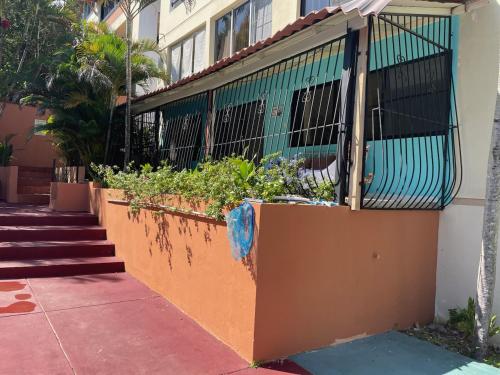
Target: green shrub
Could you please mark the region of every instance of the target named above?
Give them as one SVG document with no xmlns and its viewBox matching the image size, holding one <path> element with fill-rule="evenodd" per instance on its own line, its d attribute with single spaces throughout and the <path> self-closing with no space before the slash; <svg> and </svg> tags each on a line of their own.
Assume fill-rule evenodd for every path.
<svg viewBox="0 0 500 375">
<path fill-rule="evenodd" d="M 13 146 L 10 142 L 11 140 L 14 136 L 14 134 L 9 134 L 4 138 L 3 142 L 0 142 L 0 166 L 8 166 L 10 162 L 12 159 L 13 150 Z"/>
<path fill-rule="evenodd" d="M 276 196 L 291 195 L 299 195 L 303 190 L 303 183 L 298 176 L 299 169 L 303 164 L 303 160 L 289 160 L 274 154 L 266 157 L 258 165 L 240 156 L 227 157 L 219 161 L 205 161 L 192 170 L 174 171 L 171 166 L 164 164 L 155 170 L 148 164 L 142 166 L 135 171 L 132 165 L 127 173 L 111 167 L 91 165 L 96 177 L 103 186 L 123 190 L 126 198 L 131 204 L 132 209 L 136 210 L 142 207 L 160 204 L 165 194 L 175 194 L 192 203 L 203 202 L 207 204 L 205 214 L 218 219 L 224 219 L 223 210 L 235 207 L 246 198 L 262 199 L 266 201 L 272 201 Z M 312 189 L 313 199 L 330 200 L 334 199 L 334 188 L 330 182 L 322 182 Z"/>
<path fill-rule="evenodd" d="M 462 332 L 466 337 L 470 337 L 474 335 L 475 321 L 475 302 L 473 298 L 469 296 L 467 306 L 466 308 L 459 308 L 449 309 L 449 325 L 454 328 Z M 496 315 L 492 315 L 489 325 L 489 336 L 491 337 L 499 333 L 500 333 L 500 327 L 496 325 Z"/>
</svg>

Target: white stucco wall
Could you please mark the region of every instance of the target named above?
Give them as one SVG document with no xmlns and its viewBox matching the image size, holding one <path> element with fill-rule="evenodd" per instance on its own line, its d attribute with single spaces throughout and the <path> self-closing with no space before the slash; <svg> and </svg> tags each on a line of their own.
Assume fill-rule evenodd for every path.
<svg viewBox="0 0 500 375">
<path fill-rule="evenodd" d="M 149 39 L 156 42 L 158 29 L 158 13 L 161 12 L 161 0 L 156 1 L 141 11 L 139 15 L 134 19 L 132 31 L 133 36 L 133 40 Z M 147 92 L 153 91 L 162 86 L 162 82 L 156 79 L 148 80 L 147 85 L 144 89 L 138 86 L 136 88 L 136 95 L 141 95 Z M 147 53 L 146 55 L 153 59 L 157 64 L 161 63 L 158 55 L 154 53 Z"/>
<path fill-rule="evenodd" d="M 446 208 L 440 215 L 436 301 L 436 319 L 441 320 L 448 319 L 448 309 L 459 306 L 464 307 L 469 296 L 475 297 L 476 281 L 480 247 L 487 164 L 498 83 L 500 35 L 500 2 L 492 2 L 491 4 L 461 16 L 458 55 L 457 88 L 457 103 L 459 114 L 463 163 L 463 183 L 455 203 Z M 499 257 L 497 283 L 495 295 L 494 312 L 500 317 L 500 259 Z"/>
<path fill-rule="evenodd" d="M 206 44 L 204 61 L 206 67 L 213 63 L 214 24 L 216 20 L 230 10 L 235 8 L 244 3 L 244 0 L 195 0 L 194 5 L 191 11 L 187 11 L 186 8 L 182 3 L 173 8 L 170 5 L 170 0 L 161 0 L 161 11 L 160 34 L 162 37 L 160 42 L 163 47 L 169 47 L 195 31 L 205 28 L 206 34 Z M 272 0 L 272 34 L 273 34 L 298 18 L 300 14 L 300 0 Z"/>
</svg>

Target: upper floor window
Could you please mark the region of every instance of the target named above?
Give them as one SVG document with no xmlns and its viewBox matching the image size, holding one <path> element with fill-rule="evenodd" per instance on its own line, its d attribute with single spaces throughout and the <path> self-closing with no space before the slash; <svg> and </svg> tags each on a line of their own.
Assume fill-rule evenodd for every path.
<svg viewBox="0 0 500 375">
<path fill-rule="evenodd" d="M 170 8 L 171 10 L 184 1 L 182 0 L 170 0 Z"/>
<path fill-rule="evenodd" d="M 171 47 L 171 56 L 170 63 L 171 81 L 174 82 L 181 78 L 184 78 L 203 69 L 204 52 L 205 44 L 205 30 L 201 30 L 194 33 L 187 38 L 176 44 Z"/>
<path fill-rule="evenodd" d="M 89 3 L 85 2 L 83 5 L 83 12 L 82 17 L 85 19 L 92 13 L 93 7 L 94 6 Z"/>
<path fill-rule="evenodd" d="M 103 20 L 113 11 L 117 4 L 117 0 L 109 0 L 101 5 L 100 18 L 101 22 Z"/>
<path fill-rule="evenodd" d="M 301 0 L 301 16 L 304 16 L 313 11 L 316 11 L 321 9 L 325 7 L 332 6 L 333 4 L 333 0 Z"/>
<path fill-rule="evenodd" d="M 272 0 L 249 0 L 237 8 L 233 9 L 215 21 L 215 44 L 214 59 L 217 61 L 234 53 L 252 44 L 271 36 L 272 16 Z"/>
</svg>

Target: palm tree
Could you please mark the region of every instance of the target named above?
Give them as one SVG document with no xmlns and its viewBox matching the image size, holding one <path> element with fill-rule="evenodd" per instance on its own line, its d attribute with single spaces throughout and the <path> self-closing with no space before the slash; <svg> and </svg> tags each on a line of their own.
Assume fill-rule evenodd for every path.
<svg viewBox="0 0 500 375">
<path fill-rule="evenodd" d="M 86 38 L 76 46 L 77 59 L 79 66 L 79 78 L 89 83 L 98 91 L 109 92 L 109 117 L 104 158 L 104 162 L 108 162 L 108 157 L 112 123 L 117 97 L 126 94 L 126 54 L 127 46 L 124 40 L 111 31 L 104 23 L 98 24 L 89 23 L 85 25 L 88 30 Z M 167 79 L 166 73 L 157 66 L 152 59 L 144 55 L 149 52 L 157 53 L 163 61 L 163 54 L 159 49 L 157 43 L 150 40 L 141 40 L 131 43 L 131 52 L 130 57 L 132 73 L 132 82 L 144 88 L 148 85 L 148 79 L 154 78 Z"/>
<path fill-rule="evenodd" d="M 63 155 L 67 163 L 82 162 L 88 167 L 92 161 L 97 162 L 103 162 L 105 134 L 106 127 L 102 125 L 107 123 L 108 106 L 106 101 L 102 100 L 103 94 L 86 82 L 79 81 L 79 66 L 74 55 L 69 61 L 60 65 L 55 73 L 49 77 L 46 86 L 38 88 L 36 92 L 22 99 L 22 104 L 34 104 L 43 109 L 50 109 L 52 114 L 46 124 L 37 126 L 33 132 L 45 132 L 52 136 L 56 144 Z"/>
<path fill-rule="evenodd" d="M 132 37 L 132 26 L 134 18 L 144 9 L 158 0 L 104 0 L 104 5 L 111 1 L 115 2 L 118 1 L 118 5 L 121 9 L 126 19 L 126 38 L 125 38 L 127 47 L 126 60 L 126 101 L 125 124 L 125 145 L 124 168 L 128 168 L 128 166 L 130 159 L 131 124 L 131 110 L 132 88 L 132 48 L 133 44 Z"/>
<path fill-rule="evenodd" d="M 56 72 L 48 77 L 46 85 L 38 87 L 33 94 L 23 99 L 24 104 L 35 104 L 42 108 L 50 109 L 52 115 L 46 125 L 36 127 L 35 131 L 44 131 L 53 136 L 68 162 L 81 161 L 88 168 L 91 162 L 103 164 L 110 137 L 109 132 L 117 97 L 125 91 L 125 57 L 126 45 L 124 40 L 109 31 L 104 24 L 84 24 L 82 28 L 83 32 L 76 47 L 65 63 L 60 64 Z M 155 44 L 147 40 L 132 44 L 132 80 L 135 84 L 144 85 L 150 77 L 163 77 L 164 73 L 160 71 L 153 61 L 142 53 L 154 50 Z"/>
<path fill-rule="evenodd" d="M 476 336 L 478 347 L 477 358 L 483 359 L 488 350 L 489 327 L 492 311 L 495 284 L 496 280 L 496 270 L 497 254 L 500 217 L 500 72 L 499 70 L 497 97 L 496 98 L 496 106 L 491 139 L 490 154 L 488 163 L 485 202 L 483 218 L 482 243 L 478 274 L 476 303 Z"/>
</svg>

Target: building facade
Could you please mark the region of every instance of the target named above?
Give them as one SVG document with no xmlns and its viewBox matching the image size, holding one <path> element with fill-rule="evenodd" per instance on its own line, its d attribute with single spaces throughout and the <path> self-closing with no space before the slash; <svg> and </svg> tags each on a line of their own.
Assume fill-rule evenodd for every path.
<svg viewBox="0 0 500 375">
<path fill-rule="evenodd" d="M 178 169 L 191 168 L 207 156 L 217 159 L 234 154 L 242 154 L 257 160 L 276 153 L 285 159 L 303 162 L 304 196 L 315 185 L 327 182 L 334 185 L 338 204 L 348 204 L 354 209 L 440 209 L 435 318 L 446 319 L 449 308 L 466 305 L 467 298 L 475 295 L 488 155 L 496 99 L 499 94 L 500 5 L 498 1 L 352 1 L 331 3 L 319 0 L 189 0 L 161 0 L 134 23 L 134 36 L 147 37 L 157 24 L 157 39 L 168 55 L 167 67 L 171 78 L 169 85 L 159 84 L 153 92 L 138 97 L 133 103 L 134 125 L 132 154 L 137 163 L 167 161 Z M 494 312 L 500 314 L 500 284 L 497 288 Z M 114 26 L 119 18 L 109 15 L 108 22 Z M 150 32 L 141 33 L 141 25 Z"/>
</svg>

